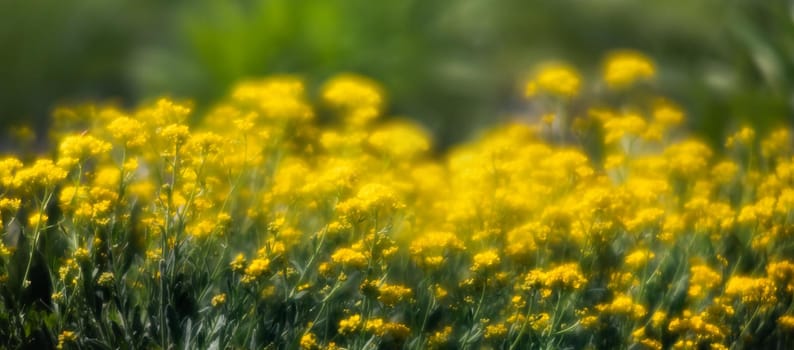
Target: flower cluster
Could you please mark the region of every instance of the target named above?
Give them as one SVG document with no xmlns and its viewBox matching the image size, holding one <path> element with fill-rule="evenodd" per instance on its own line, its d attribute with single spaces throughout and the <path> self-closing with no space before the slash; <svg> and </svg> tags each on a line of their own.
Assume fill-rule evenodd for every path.
<svg viewBox="0 0 794 350">
<path fill-rule="evenodd" d="M 794 346 L 794 146 L 788 129 L 763 130 L 741 127 L 716 146 L 685 134 L 683 108 L 653 92 L 656 64 L 641 52 L 621 51 L 606 56 L 602 77 L 590 83 L 572 66 L 559 62 L 539 66 L 525 87 L 535 115 L 487 130 L 468 143 L 439 150 L 419 124 L 384 116 L 388 109 L 384 89 L 371 79 L 349 74 L 334 77 L 315 91 L 296 76 L 280 76 L 243 82 L 202 116 L 194 114 L 191 103 L 162 99 L 129 111 L 106 105 L 63 108 L 55 112 L 52 158 L 14 155 L 0 159 L 0 214 L 4 236 L 0 248 L 0 336 L 12 349 L 47 337 L 56 347 L 201 348 L 276 347 L 313 349 L 434 348 L 761 348 Z"/>
</svg>

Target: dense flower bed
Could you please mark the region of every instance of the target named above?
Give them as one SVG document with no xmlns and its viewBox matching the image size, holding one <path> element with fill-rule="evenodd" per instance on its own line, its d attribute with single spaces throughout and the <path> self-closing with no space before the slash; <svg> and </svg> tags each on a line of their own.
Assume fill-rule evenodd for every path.
<svg viewBox="0 0 794 350">
<path fill-rule="evenodd" d="M 386 109 L 385 94 L 375 82 L 353 75 L 336 76 L 319 89 L 315 105 L 300 78 L 281 76 L 240 83 L 225 101 L 197 119 L 189 105 L 166 99 L 130 111 L 101 105 L 57 110 L 51 136 L 58 148 L 36 159 L 22 154 L 0 159 L 0 207 L 4 234 L 0 254 L 0 339 L 6 347 L 36 346 L 64 348 L 412 348 L 749 348 L 794 346 L 794 160 L 790 135 L 785 127 L 759 136 L 752 128 L 742 127 L 717 149 L 680 131 L 685 113 L 672 102 L 655 95 L 651 85 L 657 73 L 652 61 L 638 52 L 621 51 L 606 57 L 602 80 L 586 85 L 574 68 L 559 62 L 540 66 L 526 86 L 529 108 L 536 117 L 496 127 L 474 140 L 438 154 L 425 130 L 409 121 L 381 117 Z"/>
</svg>

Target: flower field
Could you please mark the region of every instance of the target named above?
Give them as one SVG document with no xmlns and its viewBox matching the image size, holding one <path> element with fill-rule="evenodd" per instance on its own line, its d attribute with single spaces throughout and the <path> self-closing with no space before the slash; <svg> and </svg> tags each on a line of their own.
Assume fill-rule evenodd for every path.
<svg viewBox="0 0 794 350">
<path fill-rule="evenodd" d="M 338 75 L 314 90 L 292 75 L 240 82 L 227 98 L 202 115 L 194 114 L 190 104 L 165 98 L 130 111 L 102 104 L 56 109 L 50 135 L 54 148 L 40 155 L 18 154 L 0 158 L 0 209 L 3 237 L 0 247 L 0 348 L 120 349 L 490 349 L 722 349 L 794 347 L 794 156 L 790 131 L 784 127 L 763 132 L 740 126 L 720 145 L 709 144 L 686 134 L 684 109 L 654 92 L 652 82 L 663 74 L 649 57 L 634 51 L 618 51 L 606 56 L 600 81 L 585 81 L 575 68 L 559 61 L 539 66 L 525 84 L 528 116 L 490 129 L 466 143 L 439 151 L 423 128 L 407 120 L 389 117 L 386 93 L 376 82 L 357 75 Z"/>
</svg>

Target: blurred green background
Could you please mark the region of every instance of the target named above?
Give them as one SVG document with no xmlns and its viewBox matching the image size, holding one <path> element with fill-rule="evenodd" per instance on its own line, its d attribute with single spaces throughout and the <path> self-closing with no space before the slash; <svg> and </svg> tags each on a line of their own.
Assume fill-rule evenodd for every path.
<svg viewBox="0 0 794 350">
<path fill-rule="evenodd" d="M 626 0 L 579 1 L 467 0 L 454 1 L 254 0 L 204 0 L 182 1 L 129 0 L 2 0 L 0 6 L 0 119 L 5 130 L 23 122 L 33 124 L 39 136 L 45 133 L 49 116 L 55 104 L 100 99 L 129 105 L 161 95 L 193 98 L 200 110 L 220 98 L 239 78 L 287 72 L 301 74 L 313 85 L 335 73 L 349 71 L 370 76 L 382 82 L 390 93 L 391 112 L 421 120 L 444 146 L 467 137 L 476 129 L 522 109 L 520 81 L 534 64 L 549 59 L 565 59 L 593 77 L 598 73 L 604 52 L 620 47 L 644 51 L 657 61 L 661 75 L 656 88 L 681 103 L 690 114 L 689 127 L 715 141 L 732 123 L 749 122 L 763 129 L 779 123 L 791 123 L 794 100 L 794 6 L 791 1 L 767 0 L 630 1 Z"/>
</svg>

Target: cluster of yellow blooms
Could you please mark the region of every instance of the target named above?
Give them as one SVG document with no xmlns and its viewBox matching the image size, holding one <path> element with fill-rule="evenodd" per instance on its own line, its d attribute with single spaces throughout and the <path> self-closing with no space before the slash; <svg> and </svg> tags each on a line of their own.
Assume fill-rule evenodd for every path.
<svg viewBox="0 0 794 350">
<path fill-rule="evenodd" d="M 784 127 L 759 137 L 752 128 L 741 128 L 720 148 L 684 135 L 678 127 L 685 119 L 681 107 L 652 93 L 655 64 L 640 52 L 620 51 L 607 56 L 597 91 L 637 91 L 592 107 L 576 99 L 591 94 L 580 73 L 565 63 L 542 64 L 527 84 L 526 93 L 540 113 L 539 122 L 519 121 L 496 127 L 471 142 L 434 153 L 431 139 L 420 126 L 405 120 L 381 120 L 387 101 L 377 82 L 347 74 L 330 79 L 319 91 L 320 103 L 312 104 L 305 84 L 294 76 L 280 76 L 240 83 L 227 99 L 199 118 L 189 104 L 163 99 L 130 112 L 112 107 L 90 106 L 56 110 L 52 136 L 58 145 L 50 157 L 0 159 L 0 213 L 6 238 L 0 246 L 1 301 L 8 295 L 25 295 L 47 270 L 52 296 L 14 309 L 0 306 L 0 321 L 43 304 L 59 348 L 100 343 L 141 347 L 260 347 L 268 344 L 309 349 L 602 347 L 677 348 L 777 347 L 794 345 L 794 156 L 790 134 Z M 0 334 L 25 344 L 27 337 L 10 324 Z"/>
</svg>

